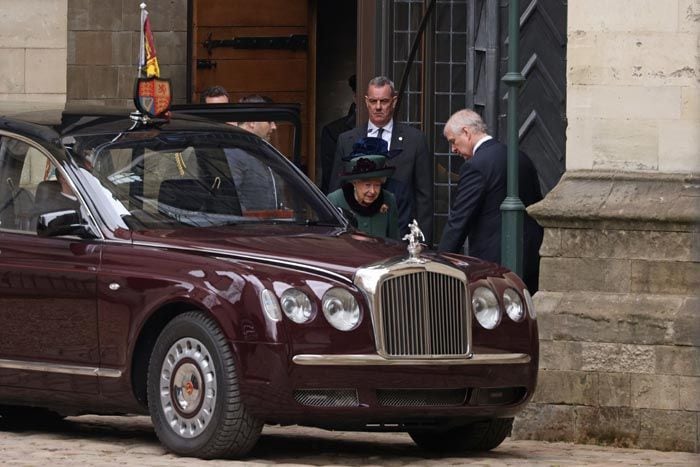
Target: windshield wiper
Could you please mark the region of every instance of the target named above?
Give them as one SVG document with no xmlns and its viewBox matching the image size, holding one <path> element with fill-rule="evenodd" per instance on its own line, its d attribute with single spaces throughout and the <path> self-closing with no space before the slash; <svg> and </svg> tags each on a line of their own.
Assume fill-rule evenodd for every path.
<svg viewBox="0 0 700 467">
<path fill-rule="evenodd" d="M 316 226 L 337 227 L 341 227 L 338 223 L 334 223 L 329 221 L 321 221 L 314 219 L 299 219 L 295 221 L 295 225 Z"/>
</svg>

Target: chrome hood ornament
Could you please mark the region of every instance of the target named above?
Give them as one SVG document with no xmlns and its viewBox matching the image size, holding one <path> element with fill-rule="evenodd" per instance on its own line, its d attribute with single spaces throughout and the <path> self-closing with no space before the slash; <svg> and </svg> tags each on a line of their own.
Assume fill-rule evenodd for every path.
<svg viewBox="0 0 700 467">
<path fill-rule="evenodd" d="M 414 218 L 413 222 L 408 225 L 410 232 L 401 239 L 410 242 L 407 248 L 409 253 L 409 261 L 416 262 L 423 262 L 418 258 L 423 249 L 423 245 L 419 241 L 426 241 L 423 233 L 419 227 L 417 222 Z"/>
</svg>

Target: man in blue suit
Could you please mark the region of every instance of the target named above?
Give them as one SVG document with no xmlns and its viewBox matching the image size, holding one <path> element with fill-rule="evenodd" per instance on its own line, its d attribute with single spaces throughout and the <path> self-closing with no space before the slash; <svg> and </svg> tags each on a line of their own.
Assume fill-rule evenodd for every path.
<svg viewBox="0 0 700 467">
<path fill-rule="evenodd" d="M 460 170 L 459 179 L 449 216 L 438 249 L 447 252 L 463 252 L 464 240 L 468 238 L 468 255 L 501 264 L 501 214 L 500 207 L 507 194 L 507 147 L 488 135 L 486 125 L 478 114 L 465 108 L 453 114 L 445 125 L 444 134 L 452 151 L 461 155 L 466 160 Z M 543 229 L 525 212 L 523 244 L 523 279 L 532 294 L 538 289 L 539 262 L 539 249 L 542 243 Z M 542 199 L 537 172 L 528 156 L 519 151 L 519 196 L 524 205 L 528 206 Z"/>
</svg>

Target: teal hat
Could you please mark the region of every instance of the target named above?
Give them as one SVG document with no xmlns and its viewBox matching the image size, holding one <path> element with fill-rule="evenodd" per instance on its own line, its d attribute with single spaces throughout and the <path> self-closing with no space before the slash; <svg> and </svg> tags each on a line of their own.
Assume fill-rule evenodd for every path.
<svg viewBox="0 0 700 467">
<path fill-rule="evenodd" d="M 386 165 L 389 153 L 386 142 L 380 138 L 366 137 L 354 144 L 352 152 L 349 158 L 344 159 L 343 172 L 341 175 L 341 180 L 347 181 L 359 179 L 368 179 L 390 177 L 393 173 L 395 168 Z"/>
</svg>

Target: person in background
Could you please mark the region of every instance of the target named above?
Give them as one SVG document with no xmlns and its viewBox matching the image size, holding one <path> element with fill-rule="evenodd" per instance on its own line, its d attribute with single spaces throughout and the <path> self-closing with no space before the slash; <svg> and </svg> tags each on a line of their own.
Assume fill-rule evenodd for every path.
<svg viewBox="0 0 700 467">
<path fill-rule="evenodd" d="M 244 211 L 272 210 L 279 208 L 281 203 L 280 190 L 280 183 L 268 166 L 241 148 L 227 148 L 225 153 L 241 206 Z M 277 128 L 275 122 L 252 121 L 250 122 L 228 122 L 229 124 L 246 130 L 258 136 L 269 143 L 273 134 Z M 227 103 L 231 100 L 228 93 L 222 86 L 212 86 L 204 90 L 200 96 L 202 102 L 211 104 L 220 103 Z M 238 103 L 273 103 L 269 97 L 255 94 L 240 98 Z"/>
<path fill-rule="evenodd" d="M 350 106 L 346 115 L 338 119 L 332 121 L 323 127 L 321 134 L 320 154 L 321 164 L 322 179 L 320 188 L 326 195 L 329 191 L 329 187 L 336 149 L 337 141 L 340 134 L 352 129 L 355 127 L 356 113 L 355 95 L 356 89 L 356 75 L 353 75 L 348 78 L 348 82 L 353 94 L 353 101 Z"/>
<path fill-rule="evenodd" d="M 507 147 L 494 139 L 487 132 L 487 128 L 480 115 L 468 108 L 454 113 L 445 125 L 444 134 L 452 151 L 462 156 L 466 161 L 461 167 L 456 192 L 444 231 L 438 247 L 440 251 L 463 253 L 465 239 L 468 239 L 468 255 L 501 264 L 501 206 L 507 194 Z M 532 294 L 538 290 L 539 261 L 539 250 L 543 237 L 543 229 L 525 212 L 523 244 L 523 280 Z M 528 206 L 542 199 L 537 172 L 529 157 L 524 152 L 519 152 L 519 196 L 524 205 Z"/>
<path fill-rule="evenodd" d="M 369 116 L 369 122 L 339 135 L 329 187 L 332 192 L 340 187 L 341 182 L 338 175 L 341 171 L 342 163 L 350 154 L 355 142 L 367 136 L 380 138 L 386 141 L 390 151 L 400 150 L 399 155 L 388 160 L 387 164 L 395 168 L 395 172 L 387 181 L 385 188 L 395 195 L 399 214 L 399 229 L 401 238 L 410 231 L 408 225 L 414 218 L 418 221 L 420 229 L 424 232 L 427 244 L 431 243 L 433 228 L 433 158 L 429 151 L 427 141 L 423 133 L 409 125 L 393 120 L 397 97 L 393 82 L 386 77 L 378 76 L 369 81 L 365 98 L 365 103 Z"/>
<path fill-rule="evenodd" d="M 396 168 L 386 165 L 388 152 L 387 143 L 381 138 L 368 137 L 360 140 L 353 147 L 353 151 L 344 163 L 343 173 L 340 177 L 343 183 L 341 187 L 328 195 L 328 199 L 336 206 L 353 212 L 359 230 L 371 235 L 395 239 L 399 239 L 398 224 L 398 214 L 395 196 L 382 187 L 388 177 L 392 175 Z"/>
<path fill-rule="evenodd" d="M 226 89 L 221 86 L 215 85 L 206 88 L 200 95 L 200 103 L 212 104 L 221 103 L 230 103 L 230 97 Z"/>
<path fill-rule="evenodd" d="M 277 129 L 276 123 L 273 121 L 256 121 L 254 122 L 239 122 L 238 126 L 251 132 L 259 136 L 267 142 L 271 142 L 272 136 Z M 272 99 L 266 96 L 254 94 L 240 98 L 238 102 L 241 103 L 273 103 Z"/>
<path fill-rule="evenodd" d="M 270 167 L 260 160 L 241 149 L 227 149 L 226 154 L 234 183 L 237 189 L 241 206 L 244 211 L 273 210 L 282 207 L 281 182 L 275 175 Z M 274 121 L 253 121 L 251 122 L 238 122 L 238 126 L 258 136 L 269 143 L 277 128 Z M 250 95 L 239 99 L 238 103 L 273 103 L 269 97 L 258 95 Z"/>
</svg>

